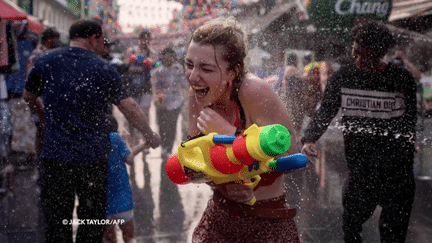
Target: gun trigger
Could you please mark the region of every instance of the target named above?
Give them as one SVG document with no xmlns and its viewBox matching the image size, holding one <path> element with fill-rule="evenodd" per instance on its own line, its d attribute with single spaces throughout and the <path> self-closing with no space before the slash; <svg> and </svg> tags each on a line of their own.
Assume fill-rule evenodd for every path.
<svg viewBox="0 0 432 243">
<path fill-rule="evenodd" d="M 248 171 L 251 172 L 253 171 L 251 170 L 259 170 L 259 163 L 258 161 L 254 161 L 252 165 L 248 166 Z"/>
<path fill-rule="evenodd" d="M 249 165 L 248 167 L 248 171 L 251 172 L 253 169 L 253 165 Z"/>
<path fill-rule="evenodd" d="M 258 170 L 259 168 L 259 162 L 256 161 L 252 164 L 255 165 L 255 170 Z"/>
</svg>

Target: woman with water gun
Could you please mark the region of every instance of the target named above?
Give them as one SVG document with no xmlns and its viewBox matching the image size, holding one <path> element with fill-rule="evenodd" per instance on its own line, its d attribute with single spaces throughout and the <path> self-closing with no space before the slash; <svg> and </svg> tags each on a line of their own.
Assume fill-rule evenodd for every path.
<svg viewBox="0 0 432 243">
<path fill-rule="evenodd" d="M 217 20 L 206 24 L 195 30 L 187 46 L 185 61 L 185 75 L 191 87 L 189 93 L 189 135 L 193 137 L 202 134 L 208 134 L 214 132 L 220 134 L 238 134 L 253 124 L 260 126 L 275 124 L 280 124 L 287 128 L 291 134 L 292 141 L 296 140 L 289 115 L 283 104 L 269 86 L 260 79 L 246 71 L 245 62 L 247 51 L 246 36 L 233 17 L 226 20 Z M 194 230 L 192 242 L 196 243 L 207 242 L 300 242 L 297 227 L 293 219 L 296 213 L 296 209 L 288 208 L 285 200 L 286 196 L 283 184 L 285 174 L 277 172 L 262 173 L 260 183 L 253 189 L 246 185 L 235 183 L 214 184 L 214 193 L 198 225 Z M 286 154 L 282 156 L 298 152 L 295 141 Z M 245 203 L 256 197 L 256 201 L 252 206 Z"/>
</svg>

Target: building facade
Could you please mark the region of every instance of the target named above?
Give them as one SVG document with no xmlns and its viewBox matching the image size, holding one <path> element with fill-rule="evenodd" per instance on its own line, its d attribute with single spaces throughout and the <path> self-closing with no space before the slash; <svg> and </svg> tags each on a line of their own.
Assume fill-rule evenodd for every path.
<svg viewBox="0 0 432 243">
<path fill-rule="evenodd" d="M 39 21 L 46 27 L 55 27 L 59 31 L 61 35 L 61 39 L 63 43 L 68 43 L 68 30 L 70 26 L 79 16 L 79 9 L 78 5 L 79 0 L 75 1 L 59 0 L 30 0 L 26 1 L 18 0 L 5 0 L 6 2 L 10 2 L 18 6 L 30 15 L 34 16 Z M 75 4 L 78 7 L 74 7 Z"/>
</svg>

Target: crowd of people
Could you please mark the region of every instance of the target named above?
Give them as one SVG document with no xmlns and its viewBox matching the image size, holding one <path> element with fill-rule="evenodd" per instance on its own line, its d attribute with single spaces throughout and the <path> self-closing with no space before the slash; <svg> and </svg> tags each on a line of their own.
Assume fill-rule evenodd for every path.
<svg viewBox="0 0 432 243">
<path fill-rule="evenodd" d="M 362 224 L 370 217 L 378 205 L 383 208 L 379 225 L 381 242 L 405 242 L 415 189 L 413 162 L 415 148 L 417 109 L 417 85 L 415 79 L 421 79 L 421 74 L 399 53 L 400 65 L 384 60 L 395 41 L 387 28 L 374 22 L 361 23 L 353 29 L 352 63 L 337 66 L 326 60 L 314 60 L 310 54 L 300 58 L 295 52 L 283 52 L 276 54 L 277 63 L 263 79 L 248 71 L 246 62 L 248 54 L 246 35 L 234 18 L 212 20 L 196 29 L 188 41 L 184 51 L 184 66 L 179 64 L 177 53 L 169 45 L 160 53 L 155 53 L 150 49 L 151 33 L 143 30 L 138 37 L 138 45 L 127 50 L 123 58 L 127 68 L 119 68 L 109 64 L 110 59 L 109 50 L 111 43 L 105 40 L 100 22 L 90 19 L 77 20 L 69 29 L 70 43 L 66 46 L 60 46 L 59 33 L 50 27 L 42 35 L 41 42 L 31 56 L 27 69 L 28 75 L 23 97 L 35 118 L 35 145 L 40 181 L 42 210 L 46 224 L 45 235 L 46 242 L 72 242 L 72 225 L 63 223 L 63 219 L 72 219 L 76 195 L 79 202 L 77 213 L 79 219 L 101 219 L 122 220 L 120 227 L 124 242 L 135 242 L 134 205 L 126 164 L 132 165 L 137 154 L 161 146 L 161 183 L 169 183 L 171 190 L 161 193 L 160 198 L 178 193 L 177 188 L 166 176 L 164 164 L 173 151 L 177 122 L 183 110 L 187 111 L 188 136 L 192 138 L 215 132 L 219 134 L 237 134 L 254 124 L 261 126 L 281 124 L 289 130 L 292 142 L 288 151 L 281 156 L 304 152 L 319 175 L 325 167 L 318 142 L 337 113 L 341 109 L 346 158 L 349 174 L 343 193 L 343 229 L 345 242 L 361 242 Z M 193 234 L 192 242 L 301 242 L 294 218 L 298 209 L 287 206 L 285 187 L 285 173 L 271 172 L 262 175 L 262 179 L 255 188 L 239 183 L 210 184 L 213 194 Z M 114 225 L 95 225 L 81 224 L 78 228 L 75 242 L 117 242 Z M 149 111 L 152 101 L 156 109 L 158 134 L 149 127 Z M 113 114 L 113 105 L 126 117 L 126 134 L 119 131 L 119 121 Z M 160 199 L 160 208 L 169 207 L 168 200 Z M 253 206 L 245 204 L 253 197 L 258 200 Z"/>
</svg>

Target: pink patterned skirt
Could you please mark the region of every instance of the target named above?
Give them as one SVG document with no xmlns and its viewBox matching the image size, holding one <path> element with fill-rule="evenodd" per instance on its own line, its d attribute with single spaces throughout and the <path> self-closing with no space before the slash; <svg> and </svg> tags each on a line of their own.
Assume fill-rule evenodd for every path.
<svg viewBox="0 0 432 243">
<path fill-rule="evenodd" d="M 208 205 L 198 225 L 193 232 L 192 242 L 195 243 L 286 243 L 300 243 L 297 227 L 293 218 L 295 215 L 295 209 L 288 209 L 285 202 L 285 196 L 258 202 L 253 206 L 237 203 L 227 200 L 216 191 L 213 198 L 209 200 Z"/>
</svg>

